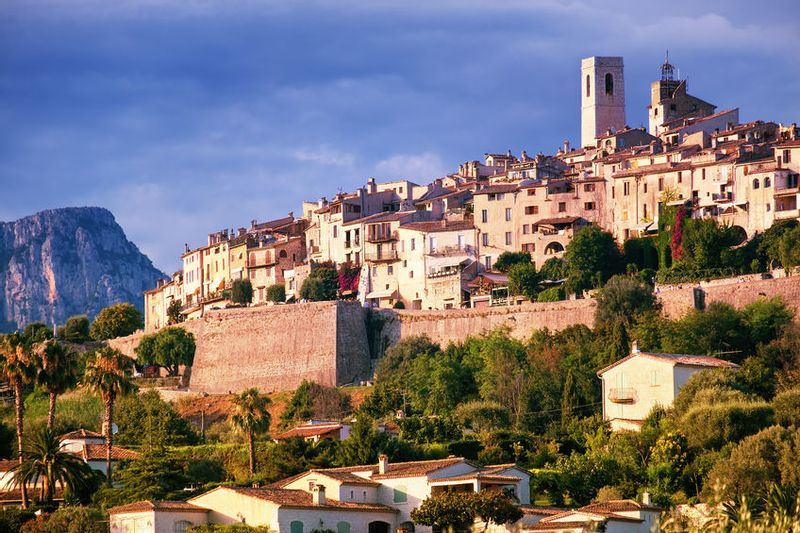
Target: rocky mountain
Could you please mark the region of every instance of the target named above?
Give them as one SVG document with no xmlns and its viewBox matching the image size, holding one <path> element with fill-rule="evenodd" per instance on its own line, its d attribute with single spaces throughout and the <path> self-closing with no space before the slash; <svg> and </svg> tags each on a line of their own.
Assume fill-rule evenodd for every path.
<svg viewBox="0 0 800 533">
<path fill-rule="evenodd" d="M 62 324 L 70 315 L 87 314 L 91 318 L 103 308 L 114 303 L 129 302 L 143 308 L 143 291 L 155 286 L 156 280 L 166 276 L 152 265 L 151 260 L 129 241 L 110 211 L 102 208 L 82 207 L 47 210 L 12 222 L 0 223 L 0 331 L 9 331 L 33 321 Z"/>
</svg>

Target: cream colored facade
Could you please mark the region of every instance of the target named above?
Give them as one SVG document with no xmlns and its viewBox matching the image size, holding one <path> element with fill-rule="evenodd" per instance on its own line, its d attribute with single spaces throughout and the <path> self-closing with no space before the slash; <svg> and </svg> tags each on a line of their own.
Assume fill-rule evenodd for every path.
<svg viewBox="0 0 800 533">
<path fill-rule="evenodd" d="M 135 511 L 126 511 L 124 505 L 120 508 L 112 508 L 109 513 L 110 533 L 186 533 L 190 527 L 207 523 L 207 510 L 200 508 L 191 509 L 192 506 L 184 505 L 177 509 L 171 509 L 167 504 L 162 508 L 146 509 Z"/>
<path fill-rule="evenodd" d="M 634 343 L 632 354 L 597 372 L 602 382 L 603 418 L 609 421 L 613 430 L 636 429 L 647 417 L 655 406 L 670 407 L 681 388 L 685 385 L 691 375 L 710 368 L 737 368 L 735 364 L 712 357 L 702 356 L 640 352 Z"/>
<path fill-rule="evenodd" d="M 169 321 L 168 310 L 173 301 L 177 301 L 184 305 L 184 296 L 183 273 L 178 272 L 174 274 L 172 281 L 167 282 L 162 280 L 155 288 L 144 292 L 145 304 L 145 322 L 144 326 L 145 332 L 152 332 L 169 325 Z"/>
</svg>

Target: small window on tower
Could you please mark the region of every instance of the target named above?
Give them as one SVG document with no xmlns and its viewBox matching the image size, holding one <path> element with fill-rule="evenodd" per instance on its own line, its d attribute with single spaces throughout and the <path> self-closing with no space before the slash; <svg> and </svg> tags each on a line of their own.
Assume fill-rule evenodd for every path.
<svg viewBox="0 0 800 533">
<path fill-rule="evenodd" d="M 586 97 L 589 97 L 590 95 L 590 77 L 588 74 L 586 77 Z"/>
<path fill-rule="evenodd" d="M 613 76 L 610 72 L 605 75 L 605 91 L 607 95 L 613 95 L 614 89 Z"/>
</svg>

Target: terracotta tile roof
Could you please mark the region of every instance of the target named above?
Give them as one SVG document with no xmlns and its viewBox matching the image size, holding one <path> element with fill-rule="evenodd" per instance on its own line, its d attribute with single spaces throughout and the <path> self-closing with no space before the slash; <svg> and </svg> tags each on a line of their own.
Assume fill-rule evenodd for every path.
<svg viewBox="0 0 800 533">
<path fill-rule="evenodd" d="M 658 164 L 641 166 L 634 168 L 620 170 L 612 174 L 612 178 L 621 178 L 647 174 L 671 172 L 691 169 L 691 163 L 687 162 L 682 162 L 680 163 L 662 163 Z"/>
<path fill-rule="evenodd" d="M 470 230 L 475 228 L 474 224 L 471 220 L 453 221 L 441 220 L 439 221 L 434 221 L 412 222 L 401 225 L 400 229 L 404 229 L 429 233 L 452 231 Z"/>
<path fill-rule="evenodd" d="M 104 439 L 105 438 L 102 434 L 89 430 L 81 428 L 64 434 L 59 437 L 60 440 L 73 439 L 100 438 Z"/>
<path fill-rule="evenodd" d="M 21 503 L 22 499 L 21 494 L 21 489 L 13 489 L 15 490 L 4 491 L 0 492 L 0 504 L 8 505 L 16 503 Z M 57 486 L 55 490 L 54 497 L 54 501 L 63 501 L 63 490 L 61 487 Z M 38 489 L 36 492 L 32 487 L 28 487 L 28 496 L 29 500 L 38 493 Z"/>
<path fill-rule="evenodd" d="M 231 490 L 240 494 L 271 502 L 283 507 L 325 509 L 334 509 L 352 511 L 377 511 L 399 513 L 397 509 L 386 505 L 373 503 L 344 502 L 327 498 L 324 505 L 313 505 L 311 493 L 301 490 L 274 488 L 254 488 L 220 487 L 219 489 Z"/>
<path fill-rule="evenodd" d="M 583 521 L 567 521 L 554 523 L 541 521 L 535 524 L 523 525 L 522 528 L 523 531 L 550 531 L 557 532 L 575 530 L 573 529 L 581 528 L 581 532 L 585 530 L 583 528 L 587 526 L 587 522 Z"/>
<path fill-rule="evenodd" d="M 800 138 L 797 139 L 789 140 L 788 140 L 780 142 L 776 145 L 776 147 L 781 148 L 787 148 L 800 147 Z"/>
<path fill-rule="evenodd" d="M 680 125 L 672 127 L 663 133 L 666 134 L 672 134 L 680 131 L 687 127 L 699 124 L 736 111 L 739 108 L 734 108 L 730 109 L 727 109 L 705 117 L 697 117 L 677 119 L 668 123 L 669 125 L 677 121 Z M 687 123 L 683 124 L 682 120 L 686 120 Z"/>
<path fill-rule="evenodd" d="M 401 218 L 412 215 L 417 212 L 409 210 L 410 211 L 390 211 L 378 213 L 359 218 L 343 223 L 344 226 L 349 225 L 365 223 L 387 222 L 400 220 Z"/>
<path fill-rule="evenodd" d="M 581 219 L 581 217 L 573 216 L 565 216 L 567 217 L 562 217 L 548 218 L 542 219 L 534 223 L 536 225 L 550 225 L 567 224 L 571 224 Z"/>
<path fill-rule="evenodd" d="M 558 520 L 571 517 L 577 514 L 576 518 L 580 518 L 580 515 L 585 515 L 589 518 L 585 521 L 603 521 L 610 519 L 621 521 L 641 523 L 645 520 L 637 518 L 605 512 L 589 511 L 585 511 L 583 507 L 578 509 L 568 510 L 556 515 L 549 516 L 542 519 L 540 523 L 551 523 L 549 524 L 559 523 Z"/>
<path fill-rule="evenodd" d="M 153 511 L 169 511 L 198 512 L 207 513 L 208 509 L 183 501 L 146 500 L 118 506 L 110 508 L 108 511 L 109 514 L 114 514 L 131 513 Z"/>
<path fill-rule="evenodd" d="M 596 375 L 601 375 L 611 369 L 635 357 L 640 356 L 665 361 L 670 363 L 674 366 L 682 365 L 687 366 L 718 368 L 738 368 L 737 364 L 720 359 L 708 356 L 685 354 L 673 354 L 649 352 L 635 352 L 598 371 Z"/>
<path fill-rule="evenodd" d="M 85 461 L 93 460 L 97 461 L 106 460 L 106 448 L 105 444 L 85 444 L 82 451 L 82 456 Z M 142 456 L 138 452 L 124 448 L 112 446 L 112 460 L 138 459 Z"/>
<path fill-rule="evenodd" d="M 304 437 L 323 436 L 339 430 L 343 427 L 341 423 L 334 423 L 330 424 L 317 424 L 297 426 L 275 437 L 274 440 L 281 440 L 292 437 Z"/>
<path fill-rule="evenodd" d="M 494 193 L 509 193 L 514 192 L 519 189 L 517 184 L 495 184 L 483 188 L 474 192 L 473 195 L 478 195 Z"/>
<path fill-rule="evenodd" d="M 497 475 L 487 472 L 478 471 L 467 474 L 456 476 L 445 477 L 432 479 L 431 482 L 444 482 L 463 481 L 476 480 L 505 483 L 511 484 L 512 483 L 517 483 L 522 479 L 514 476 L 505 476 Z"/>
<path fill-rule="evenodd" d="M 9 472 L 14 468 L 19 465 L 18 460 L 14 459 L 5 459 L 0 461 L 0 472 Z"/>
<path fill-rule="evenodd" d="M 581 511 L 586 511 L 600 513 L 609 513 L 632 512 L 642 510 L 656 511 L 659 512 L 663 509 L 657 507 L 643 504 L 633 500 L 613 500 L 607 502 L 592 504 L 580 508 Z"/>
<path fill-rule="evenodd" d="M 289 216 L 269 221 L 258 224 L 255 225 L 253 229 L 259 230 L 266 229 L 276 229 L 286 225 L 291 224 L 294 220 L 294 216 Z"/>
<path fill-rule="evenodd" d="M 351 485 L 378 486 L 380 485 L 379 483 L 348 472 L 311 470 L 309 473 L 313 472 L 336 480 L 344 484 Z"/>
<path fill-rule="evenodd" d="M 521 505 L 520 508 L 525 514 L 539 515 L 544 516 L 553 516 L 564 512 L 563 508 L 537 506 Z"/>
</svg>

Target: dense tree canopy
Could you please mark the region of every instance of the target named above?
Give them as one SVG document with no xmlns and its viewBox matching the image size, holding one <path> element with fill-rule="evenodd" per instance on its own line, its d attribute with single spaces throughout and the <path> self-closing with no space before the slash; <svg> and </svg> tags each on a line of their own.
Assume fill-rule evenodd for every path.
<svg viewBox="0 0 800 533">
<path fill-rule="evenodd" d="M 196 346 L 193 334 L 180 327 L 172 326 L 163 329 L 154 334 L 144 335 L 135 349 L 140 364 L 156 365 L 165 368 L 170 376 L 178 375 L 180 366 L 191 366 L 195 355 Z"/>
<path fill-rule="evenodd" d="M 577 232 L 566 248 L 564 257 L 568 274 L 567 288 L 570 292 L 579 293 L 583 291 L 602 286 L 610 277 L 622 271 L 623 267 L 623 259 L 619 248 L 611 234 L 594 225 L 589 225 Z"/>
<path fill-rule="evenodd" d="M 97 316 L 91 326 L 90 333 L 91 337 L 96 340 L 105 340 L 132 334 L 143 327 L 143 319 L 142 315 L 136 307 L 128 303 L 120 303 L 104 308 Z"/>
</svg>

